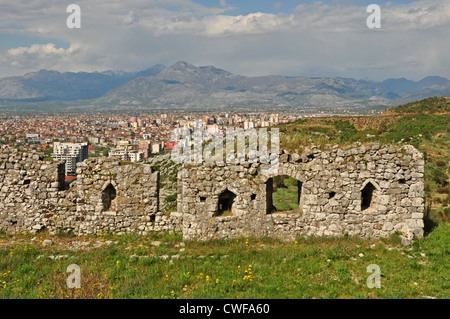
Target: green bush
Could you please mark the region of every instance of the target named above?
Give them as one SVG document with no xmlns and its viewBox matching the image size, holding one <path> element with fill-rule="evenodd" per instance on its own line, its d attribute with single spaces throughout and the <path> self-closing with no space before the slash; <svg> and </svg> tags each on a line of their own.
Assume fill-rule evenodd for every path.
<svg viewBox="0 0 450 319">
<path fill-rule="evenodd" d="M 167 195 L 169 196 L 165 197 L 164 201 L 169 203 L 173 202 L 177 200 L 177 193 L 173 193 L 175 194 Z"/>
</svg>

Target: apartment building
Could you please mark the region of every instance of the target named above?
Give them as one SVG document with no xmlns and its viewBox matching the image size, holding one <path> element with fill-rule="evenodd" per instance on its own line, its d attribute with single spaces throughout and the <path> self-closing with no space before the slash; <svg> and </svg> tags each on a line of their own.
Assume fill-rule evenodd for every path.
<svg viewBox="0 0 450 319">
<path fill-rule="evenodd" d="M 109 157 L 114 158 L 125 161 L 137 162 L 143 160 L 144 158 L 144 154 L 145 153 L 134 150 L 122 149 L 114 149 L 109 152 Z"/>
<path fill-rule="evenodd" d="M 65 143 L 55 142 L 53 146 L 54 150 L 52 155 L 53 159 L 61 161 L 65 161 L 66 176 L 72 175 L 76 175 L 76 163 L 81 162 L 88 158 L 88 143 Z"/>
</svg>

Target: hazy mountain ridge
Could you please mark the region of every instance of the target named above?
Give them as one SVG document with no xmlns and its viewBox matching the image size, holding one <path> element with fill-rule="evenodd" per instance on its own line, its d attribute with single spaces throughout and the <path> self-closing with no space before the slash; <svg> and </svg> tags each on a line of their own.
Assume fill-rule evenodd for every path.
<svg viewBox="0 0 450 319">
<path fill-rule="evenodd" d="M 403 78 L 397 79 L 388 79 L 381 82 L 377 84 L 377 87 L 388 90 L 400 96 L 408 92 L 420 90 L 429 87 L 436 85 L 443 85 L 448 84 L 449 80 L 445 78 L 436 76 L 428 76 L 423 79 L 417 82 Z"/>
<path fill-rule="evenodd" d="M 329 78 L 287 77 L 276 75 L 253 77 L 237 75 L 211 66 L 203 67 L 197 67 L 184 61 L 180 61 L 165 69 L 157 75 L 153 77 L 135 79 L 118 88 L 111 91 L 95 101 L 97 105 L 113 104 L 118 105 L 143 105 L 189 107 L 208 107 L 257 106 L 283 106 L 290 107 L 314 105 L 321 106 L 346 106 L 356 103 L 367 105 L 384 105 L 389 106 L 402 103 L 406 100 L 398 93 L 403 79 L 393 79 L 378 83 L 348 78 Z M 421 81 L 416 82 L 405 79 L 410 88 L 419 88 L 423 90 L 426 81 L 429 85 L 436 83 L 450 83 L 447 79 L 436 77 L 428 77 Z M 428 91 L 417 91 L 415 95 L 426 95 Z M 393 86 L 395 90 L 389 90 L 388 84 Z M 432 93 L 439 93 L 439 86 Z"/>
<path fill-rule="evenodd" d="M 55 100 L 66 101 L 85 99 L 95 99 L 116 88 L 138 77 L 147 76 L 153 76 L 159 73 L 164 67 L 160 64 L 153 67 L 142 71 L 136 72 L 107 71 L 103 72 L 69 72 L 61 73 L 57 71 L 47 70 L 42 70 L 35 72 L 28 73 L 23 76 L 4 77 L 0 79 L 0 100 L 11 101 Z"/>
<path fill-rule="evenodd" d="M 8 102 L 56 100 L 61 101 L 90 100 L 88 103 L 94 108 L 98 107 L 105 108 L 118 106 L 169 107 L 198 107 L 202 108 L 251 106 L 256 107 L 291 107 L 314 106 L 324 107 L 381 106 L 394 106 L 407 102 L 432 96 L 450 95 L 450 81 L 442 77 L 430 76 L 416 82 L 402 78 L 398 79 L 390 79 L 380 82 L 374 82 L 349 78 L 331 77 L 314 78 L 273 75 L 252 77 L 239 75 L 211 66 L 198 67 L 184 61 L 180 61 L 168 67 L 158 65 L 146 70 L 132 73 L 111 71 L 88 73 L 83 72 L 75 73 L 43 70 L 27 74 L 21 77 L 0 78 L 0 100 Z"/>
</svg>

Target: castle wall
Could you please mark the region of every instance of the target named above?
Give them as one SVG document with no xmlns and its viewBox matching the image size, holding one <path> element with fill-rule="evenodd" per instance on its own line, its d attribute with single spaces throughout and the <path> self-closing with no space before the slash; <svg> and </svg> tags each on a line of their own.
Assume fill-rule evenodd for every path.
<svg viewBox="0 0 450 319">
<path fill-rule="evenodd" d="M 136 232 L 143 234 L 150 231 L 178 230 L 179 218 L 177 213 L 167 216 L 158 211 L 159 207 L 159 172 L 154 172 L 150 165 L 134 163 L 123 164 L 119 161 L 108 158 L 98 158 L 87 160 L 77 165 L 77 183 L 76 190 L 78 199 L 76 216 L 79 220 L 77 233 L 85 234 L 96 233 L 100 229 L 104 232 L 110 232 L 119 234 Z M 115 193 L 114 197 L 105 207 L 105 197 L 108 202 L 108 190 L 113 188 Z"/>
<path fill-rule="evenodd" d="M 386 237 L 398 230 L 409 237 L 423 235 L 424 187 L 424 164 L 423 155 L 411 146 L 400 148 L 375 145 L 368 146 L 337 148 L 323 151 L 316 148 L 306 150 L 301 154 L 290 154 L 283 151 L 279 158 L 278 174 L 262 175 L 261 168 L 264 164 L 247 162 L 240 165 L 204 165 L 190 166 L 180 173 L 179 183 L 182 183 L 182 196 L 179 200 L 180 210 L 183 214 L 183 235 L 189 239 L 230 238 L 249 235 L 278 237 L 283 239 L 292 240 L 299 236 L 338 236 L 346 234 L 367 237 Z M 288 213 L 271 212 L 272 185 L 271 177 L 286 175 L 299 180 L 301 187 L 299 210 Z M 226 215 L 218 216 L 221 194 L 229 190 L 236 196 Z"/>
<path fill-rule="evenodd" d="M 139 163 L 125 163 L 109 158 L 91 158 L 77 165 L 77 179 L 67 187 L 64 182 L 64 163 L 44 161 L 42 155 L 6 147 L 0 148 L 0 230 L 8 232 L 37 232 L 46 228 L 52 233 L 69 230 L 78 235 L 105 233 L 133 233 L 146 234 L 153 231 L 173 231 L 182 232 L 185 239 L 233 238 L 239 236 L 267 236 L 290 240 L 300 236 L 340 236 L 346 234 L 365 237 L 384 237 L 398 231 L 410 238 L 423 236 L 424 188 L 424 155 L 411 146 L 381 146 L 373 144 L 323 150 L 313 146 L 299 154 L 280 153 L 278 171 L 269 175 L 263 173 L 264 164 L 259 163 L 186 165 L 178 172 L 177 211 L 167 215 L 159 212 L 159 172 L 154 172 L 150 165 Z M 299 208 L 290 212 L 276 212 L 273 207 L 273 179 L 284 174 L 298 180 Z"/>
<path fill-rule="evenodd" d="M 159 199 L 159 172 L 153 172 L 149 165 L 122 163 L 116 160 L 101 158 L 89 159 L 77 164 L 77 179 L 67 188 L 64 181 L 64 163 L 43 160 L 43 156 L 36 153 L 21 152 L 14 148 L 2 147 L 0 151 L 0 230 L 12 233 L 17 232 L 36 232 L 46 229 L 53 233 L 60 231 L 71 231 L 77 235 L 105 233 L 136 233 L 145 234 L 150 231 L 165 231 L 169 230 L 180 231 L 180 214 L 174 213 L 168 216 L 158 211 Z"/>
<path fill-rule="evenodd" d="M 8 232 L 33 231 L 38 231 L 51 221 L 55 212 L 66 199 L 65 194 L 60 191 L 64 184 L 64 164 L 43 160 L 43 156 L 35 153 L 20 152 L 16 149 L 11 149 L 3 146 L 0 150 L 0 229 Z M 71 205 L 67 203 L 67 208 Z"/>
</svg>

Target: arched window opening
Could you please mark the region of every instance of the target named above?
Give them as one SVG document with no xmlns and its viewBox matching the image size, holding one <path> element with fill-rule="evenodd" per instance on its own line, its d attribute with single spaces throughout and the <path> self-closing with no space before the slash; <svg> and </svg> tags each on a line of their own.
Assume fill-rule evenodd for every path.
<svg viewBox="0 0 450 319">
<path fill-rule="evenodd" d="M 370 182 L 369 181 L 361 191 L 361 209 L 362 211 L 373 207 L 374 205 L 374 197 L 376 189 L 376 187 Z"/>
<path fill-rule="evenodd" d="M 109 184 L 102 192 L 102 197 L 103 211 L 107 211 L 110 210 L 113 203 L 116 197 L 116 190 L 112 184 Z"/>
<path fill-rule="evenodd" d="M 218 201 L 218 205 L 217 210 L 215 216 L 224 216 L 232 215 L 234 203 L 235 202 L 236 194 L 235 194 L 227 189 L 219 195 Z"/>
</svg>

